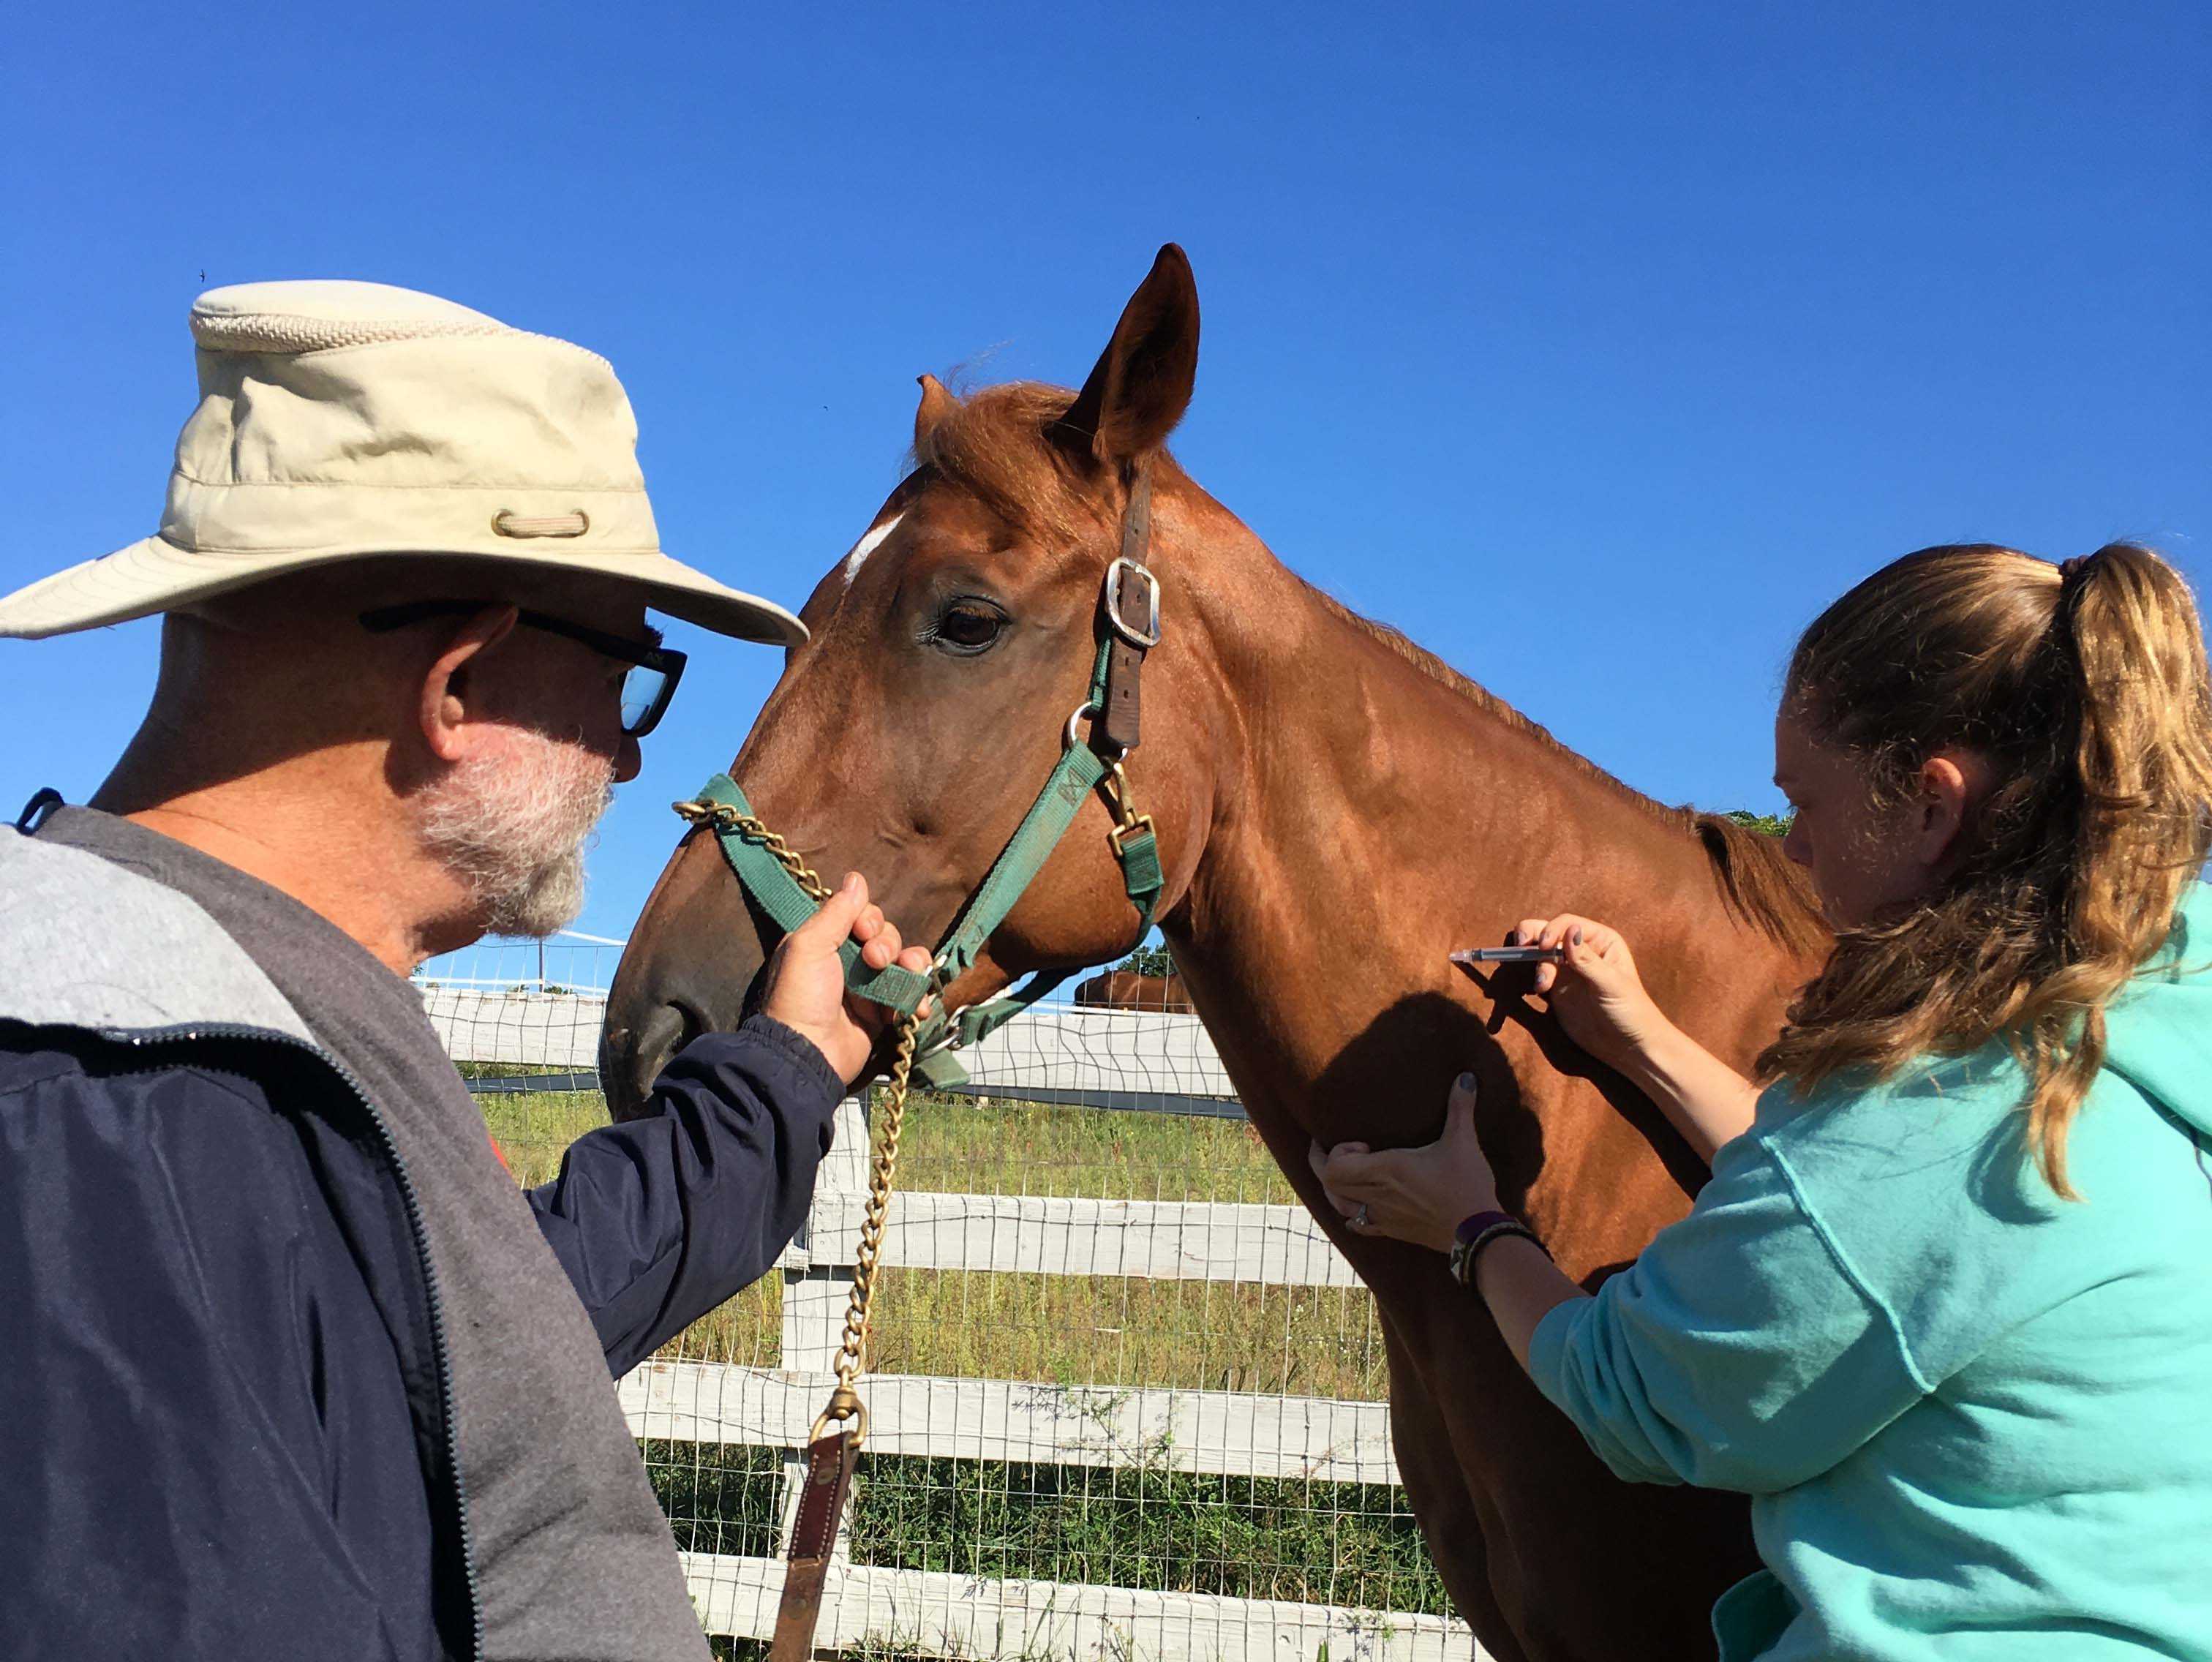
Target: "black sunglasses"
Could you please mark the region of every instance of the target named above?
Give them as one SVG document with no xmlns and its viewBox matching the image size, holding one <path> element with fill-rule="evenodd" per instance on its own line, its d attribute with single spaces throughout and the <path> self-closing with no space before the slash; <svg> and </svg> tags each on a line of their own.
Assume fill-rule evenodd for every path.
<svg viewBox="0 0 2212 1662">
<path fill-rule="evenodd" d="M 576 641 L 613 660 L 631 666 L 622 688 L 622 725 L 624 734 L 641 739 L 653 730 L 669 705 L 687 661 L 685 653 L 652 642 L 639 642 L 524 608 L 518 611 L 518 621 L 524 625 Z M 359 624 L 373 633 L 392 632 L 434 617 L 470 614 L 501 603 L 479 600 L 425 600 L 380 608 L 359 615 Z"/>
</svg>

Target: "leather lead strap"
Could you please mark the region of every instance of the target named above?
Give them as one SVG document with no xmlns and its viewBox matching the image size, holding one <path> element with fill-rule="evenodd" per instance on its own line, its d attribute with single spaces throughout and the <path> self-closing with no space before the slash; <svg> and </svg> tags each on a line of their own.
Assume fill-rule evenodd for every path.
<svg viewBox="0 0 2212 1662">
<path fill-rule="evenodd" d="M 1108 618 L 1109 649 L 1103 715 L 1097 729 L 1107 744 L 1122 752 L 1136 749 L 1140 739 L 1140 674 L 1146 651 L 1114 628 L 1114 617 Z M 1151 473 L 1148 466 L 1139 471 L 1133 484 L 1122 526 L 1121 558 L 1142 571 L 1146 569 L 1150 540 Z M 1133 615 L 1127 609 L 1145 600 L 1142 582 L 1132 582 L 1124 567 L 1115 593 L 1106 596 L 1109 612 L 1125 618 Z"/>
<path fill-rule="evenodd" d="M 787 1552 L 787 1570 L 769 1656 L 769 1662 L 811 1662 L 828 1568 L 833 1556 L 838 1528 L 858 1456 L 848 1429 L 839 1429 L 811 1443 L 802 1495 Z"/>
</svg>

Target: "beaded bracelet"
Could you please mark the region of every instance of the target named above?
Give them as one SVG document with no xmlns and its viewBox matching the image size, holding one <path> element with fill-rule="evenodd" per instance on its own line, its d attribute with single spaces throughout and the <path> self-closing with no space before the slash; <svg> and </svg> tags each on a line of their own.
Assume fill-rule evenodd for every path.
<svg viewBox="0 0 2212 1662">
<path fill-rule="evenodd" d="M 1493 1242 L 1510 1236 L 1527 1239 L 1544 1251 L 1543 1245 L 1523 1221 L 1503 1211 L 1489 1210 L 1473 1214 L 1458 1226 L 1449 1257 L 1449 1273 L 1464 1287 L 1474 1290 L 1476 1261 L 1482 1250 Z"/>
</svg>

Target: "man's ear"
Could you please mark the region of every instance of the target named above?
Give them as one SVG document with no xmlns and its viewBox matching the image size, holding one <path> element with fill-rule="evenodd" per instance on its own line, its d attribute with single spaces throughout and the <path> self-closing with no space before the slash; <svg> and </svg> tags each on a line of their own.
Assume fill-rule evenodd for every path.
<svg viewBox="0 0 2212 1662">
<path fill-rule="evenodd" d="M 420 691 L 419 722 L 427 747 L 440 760 L 452 764 L 463 759 L 468 750 L 467 723 L 472 715 L 481 715 L 481 694 L 474 685 L 483 656 L 509 636 L 517 625 L 519 610 L 512 605 L 489 606 L 467 619 L 424 674 Z"/>
</svg>

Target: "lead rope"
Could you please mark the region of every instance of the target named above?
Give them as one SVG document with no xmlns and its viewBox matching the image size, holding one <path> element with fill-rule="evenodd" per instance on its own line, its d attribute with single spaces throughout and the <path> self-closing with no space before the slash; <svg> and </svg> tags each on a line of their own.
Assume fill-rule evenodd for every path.
<svg viewBox="0 0 2212 1662">
<path fill-rule="evenodd" d="M 887 1220 L 888 1202 L 895 1180 L 900 1135 L 921 1019 L 919 1008 L 896 1016 L 895 1048 L 884 1105 L 871 1161 L 871 1178 L 854 1266 L 854 1278 L 839 1348 L 833 1364 L 837 1384 L 810 1438 L 818 1440 L 828 1426 L 848 1420 L 857 1422 L 852 1440 L 855 1450 L 866 1434 L 866 1415 L 854 1383 L 861 1368 L 869 1330 L 872 1298 Z M 708 822 L 755 841 L 783 867 L 806 895 L 818 904 L 829 900 L 833 892 L 789 845 L 757 817 L 703 801 L 674 803 L 678 813 L 693 823 Z M 1122 819 L 1132 818 L 1124 806 Z"/>
<path fill-rule="evenodd" d="M 833 1368 L 836 1381 L 827 1403 L 810 1430 L 806 1470 L 787 1551 L 787 1569 L 768 1662 L 811 1662 L 828 1570 L 860 1447 L 868 1432 L 868 1415 L 856 1387 L 869 1337 L 872 1302 L 896 1173 L 900 1135 L 922 1019 L 919 1002 L 896 1017 L 894 1053 L 872 1159 L 870 1186 L 860 1228 L 852 1291 Z M 708 826 L 725 838 L 739 836 L 769 855 L 806 898 L 818 907 L 832 892 L 816 872 L 758 817 L 727 803 L 706 796 L 671 805 L 688 822 Z M 1152 852 L 1152 816 L 1136 813 L 1125 769 L 1118 758 L 1099 779 L 1117 823 L 1109 831 L 1109 843 L 1127 869 L 1140 839 L 1157 892 L 1157 858 Z M 1143 922 L 1150 924 L 1150 900 L 1142 903 Z"/>
<path fill-rule="evenodd" d="M 896 1017 L 895 1049 L 880 1129 L 877 1137 L 844 1328 L 833 1366 L 837 1383 L 810 1432 L 806 1471 L 787 1552 L 787 1570 L 768 1662 L 811 1662 L 826 1575 L 869 1417 L 855 1386 L 869 1336 L 871 1306 L 921 1019 L 918 1002 Z M 1122 527 L 1121 557 L 1109 569 L 1102 595 L 1106 628 L 1086 706 L 1113 751 L 1114 760 L 1091 779 L 1103 786 L 1115 819 L 1108 839 L 1140 914 L 1139 945 L 1161 887 L 1153 819 L 1136 812 L 1123 762 L 1139 740 L 1139 680 L 1146 652 L 1158 642 L 1159 585 L 1149 568 L 1151 477 L 1147 467 L 1135 476 Z M 730 803 L 713 801 L 710 795 L 672 805 L 686 820 L 714 826 L 732 863 L 732 834 L 757 843 L 818 907 L 832 892 L 816 873 L 759 818 Z M 1133 624 L 1124 613 L 1123 583 L 1141 581 L 1146 620 Z M 1050 839 L 1054 844 L 1070 820 L 1062 816 Z M 1030 817 L 1047 807 L 1054 780 Z M 935 974 L 944 976 L 948 966 L 942 953 Z M 1072 718 L 1066 750 L 1076 743 Z M 1071 813 L 1078 798 L 1065 799 Z"/>
<path fill-rule="evenodd" d="M 872 1300 L 895 1177 L 902 1126 L 921 1020 L 919 1008 L 896 1016 L 894 1057 L 871 1163 L 871 1175 L 843 1331 L 833 1366 L 837 1384 L 809 1434 L 807 1468 L 787 1555 L 787 1572 L 769 1655 L 770 1662 L 810 1662 L 824 1583 L 855 1464 L 868 1428 L 867 1412 L 856 1387 L 869 1333 Z M 818 905 L 832 892 L 812 869 L 759 819 L 720 804 L 698 801 L 674 805 L 685 819 L 732 830 L 759 843 Z"/>
</svg>

